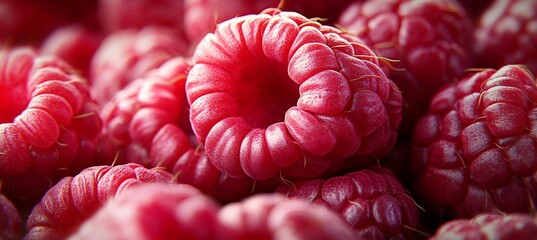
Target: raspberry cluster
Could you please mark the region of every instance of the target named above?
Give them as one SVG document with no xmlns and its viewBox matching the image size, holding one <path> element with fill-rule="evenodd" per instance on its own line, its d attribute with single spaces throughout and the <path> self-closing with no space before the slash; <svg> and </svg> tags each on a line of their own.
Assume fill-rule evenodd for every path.
<svg viewBox="0 0 537 240">
<path fill-rule="evenodd" d="M 219 1 L 215 0 L 85 0 L 0 0 L 0 239 L 14 240 L 29 239 L 294 239 L 532 239 L 536 235 L 537 173 L 537 93 L 535 41 L 537 34 L 537 4 L 530 0 L 308 0 Z"/>
</svg>

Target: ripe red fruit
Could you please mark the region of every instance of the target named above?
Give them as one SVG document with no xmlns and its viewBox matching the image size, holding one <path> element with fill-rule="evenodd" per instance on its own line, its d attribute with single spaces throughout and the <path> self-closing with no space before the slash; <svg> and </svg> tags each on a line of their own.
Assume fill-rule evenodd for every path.
<svg viewBox="0 0 537 240">
<path fill-rule="evenodd" d="M 104 105 L 101 114 L 103 121 L 103 130 L 101 134 L 100 144 L 102 149 L 109 149 L 100 153 L 105 163 L 109 164 L 115 161 L 119 163 L 132 162 L 149 167 L 161 167 L 170 171 L 178 157 L 190 149 L 196 147 L 195 142 L 191 141 L 189 136 L 192 131 L 188 122 L 188 107 L 184 90 L 186 77 L 189 67 L 188 61 L 180 56 L 167 61 L 160 67 L 153 70 L 146 76 L 129 83 L 122 89 L 117 92 L 113 98 Z"/>
<path fill-rule="evenodd" d="M 93 31 L 86 27 L 80 24 L 74 24 L 59 28 L 58 28 L 49 35 L 47 37 L 44 41 L 39 50 L 39 54 L 44 55 L 53 55 L 57 56 L 65 61 L 75 68 L 80 74 L 86 78 L 89 78 L 89 68 L 92 57 L 100 45 L 103 38 L 100 33 Z"/>
<path fill-rule="evenodd" d="M 10 240 L 15 239 L 21 239 L 21 227 L 22 225 L 20 216 L 17 209 L 9 199 L 4 196 L 5 195 L 0 194 L 0 239 Z"/>
<path fill-rule="evenodd" d="M 456 0 L 428 0 L 422 1 L 400 0 L 373 0 L 362 2 L 356 2 L 347 7 L 341 15 L 337 23 L 341 27 L 347 31 L 358 36 L 379 55 L 385 58 L 397 61 L 381 61 L 384 70 L 387 74 L 397 85 L 401 89 L 406 106 L 403 110 L 403 121 L 401 125 L 401 132 L 410 133 L 417 119 L 426 112 L 428 103 L 433 94 L 446 83 L 453 82 L 464 74 L 464 70 L 470 66 L 471 35 L 473 30 L 472 23 L 464 10 Z"/>
<path fill-rule="evenodd" d="M 516 65 L 507 65 L 497 70 L 487 69 L 464 78 L 458 83 L 447 86 L 437 93 L 431 102 L 429 112 L 419 120 L 414 131 L 412 147 L 412 167 L 415 178 L 414 190 L 430 212 L 445 219 L 471 217 L 483 212 L 498 211 L 507 213 L 533 211 L 537 197 L 537 183 L 535 177 L 537 170 L 537 86 L 533 75 L 523 67 Z"/>
<path fill-rule="evenodd" d="M 537 42 L 537 2 L 528 0 L 495 0 L 491 6 L 484 11 L 483 15 L 479 18 L 475 33 L 474 49 L 478 66 L 485 67 L 498 68 L 507 64 L 522 64 L 527 65 L 532 72 L 537 72 L 537 47 L 534 42 Z"/>
<path fill-rule="evenodd" d="M 289 186 L 285 185 L 280 186 L 277 191 L 285 194 L 289 197 L 307 200 L 315 204 L 324 206 L 339 213 L 353 229 L 356 236 L 362 239 L 399 239 L 412 238 L 413 234 L 412 229 L 416 229 L 418 224 L 418 208 L 414 201 L 407 193 L 401 184 L 390 171 L 384 168 L 357 171 L 325 180 L 321 179 L 297 182 Z"/>
<path fill-rule="evenodd" d="M 132 162 L 149 167 L 157 167 L 176 174 L 178 182 L 193 185 L 205 193 L 223 202 L 233 201 L 253 193 L 254 187 L 256 192 L 264 188 L 264 183 L 256 183 L 250 179 L 236 179 L 226 175 L 217 169 L 207 157 L 202 146 L 196 142 L 190 126 L 188 114 L 188 106 L 185 94 L 185 82 L 188 70 L 190 66 L 184 58 L 178 57 L 168 61 L 145 77 L 130 83 L 105 105 L 102 114 L 104 125 L 100 140 L 101 156 L 104 164 Z"/>
<path fill-rule="evenodd" d="M 88 239 L 136 239 L 141 240 L 158 239 L 162 240 L 171 239 L 190 239 L 194 240 L 211 239 L 216 239 L 215 230 L 218 224 L 216 216 L 219 206 L 192 186 L 179 184 L 145 183 L 127 189 L 109 201 L 93 216 L 83 223 L 80 227 L 69 239 L 77 240 Z"/>
<path fill-rule="evenodd" d="M 113 32 L 105 38 L 95 53 L 90 64 L 90 79 L 92 95 L 100 104 L 106 103 L 118 91 L 132 81 L 143 76 L 153 69 L 158 67 L 169 59 L 179 56 L 185 56 L 188 51 L 188 45 L 179 37 L 174 29 L 157 26 L 149 26 L 141 29 L 129 29 Z"/>
<path fill-rule="evenodd" d="M 208 156 L 217 168 L 235 178 L 248 177 L 259 180 L 268 179 L 279 175 L 289 179 L 318 177 L 339 168 L 346 157 L 357 154 L 356 162 L 388 152 L 393 144 L 401 116 L 401 94 L 380 69 L 375 55 L 356 38 L 349 36 L 334 28 L 321 25 L 297 13 L 268 9 L 262 14 L 239 17 L 219 24 L 215 33 L 209 34 L 199 44 L 193 56 L 194 64 L 187 77 L 186 88 L 190 109 L 190 118 L 194 132 L 205 148 Z"/>
<path fill-rule="evenodd" d="M 355 236 L 350 228 L 337 214 L 330 210 L 321 206 L 314 205 L 304 200 L 298 199 L 291 199 L 279 194 L 271 193 L 273 194 L 260 194 L 249 197 L 239 202 L 231 203 L 222 207 L 218 213 L 218 220 L 221 227 L 217 232 L 218 239 L 227 240 L 268 239 L 282 240 L 291 239 L 317 240 L 340 239 L 362 239 Z"/>
<path fill-rule="evenodd" d="M 171 172 L 176 175 L 177 182 L 191 185 L 197 188 L 205 194 L 211 197 L 221 203 L 227 203 L 239 200 L 251 195 L 264 192 L 269 192 L 274 191 L 278 184 L 276 180 L 270 181 L 256 181 L 252 179 L 246 178 L 237 179 L 225 174 L 216 168 L 208 157 L 203 148 L 192 148 L 179 157 L 176 161 Z"/>
<path fill-rule="evenodd" d="M 461 219 L 453 220 L 443 224 L 430 239 L 433 240 L 470 239 L 494 239 L 501 240 L 524 239 L 534 239 L 537 235 L 537 218 L 524 214 L 512 214 L 484 213 L 474 217 L 471 219 Z"/>
<path fill-rule="evenodd" d="M 5 48 L 0 51 L 0 90 L 0 178 L 2 182 L 2 191 L 15 201 L 22 200 L 31 202 L 40 198 L 51 182 L 57 181 L 59 176 L 78 171 L 80 167 L 88 166 L 92 163 L 96 150 L 97 136 L 101 129 L 101 120 L 98 115 L 96 103 L 90 98 L 87 81 L 75 73 L 74 69 L 62 60 L 52 56 L 38 56 L 34 50 L 29 48 Z"/>
<path fill-rule="evenodd" d="M 114 166 L 94 166 L 85 169 L 73 177 L 65 177 L 46 192 L 40 203 L 35 206 L 28 218 L 26 225 L 26 232 L 25 239 L 64 239 L 77 230 L 84 221 L 89 218 L 112 198 L 120 194 L 127 189 L 139 184 L 150 182 L 168 183 L 172 182 L 173 176 L 169 173 L 160 169 L 147 169 L 139 164 L 129 164 Z"/>
</svg>

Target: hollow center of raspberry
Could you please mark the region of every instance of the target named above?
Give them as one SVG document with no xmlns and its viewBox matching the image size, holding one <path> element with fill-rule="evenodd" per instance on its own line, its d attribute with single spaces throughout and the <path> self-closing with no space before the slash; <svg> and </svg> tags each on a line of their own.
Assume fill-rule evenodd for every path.
<svg viewBox="0 0 537 240">
<path fill-rule="evenodd" d="M 21 114 L 24 109 L 25 109 L 29 102 L 29 97 L 28 97 L 24 87 L 16 88 L 4 88 L 0 85 L 0 123 L 9 123 L 14 121 L 15 117 Z"/>
<path fill-rule="evenodd" d="M 237 72 L 238 76 L 238 82 L 236 90 L 234 94 L 238 104 L 241 117 L 251 126 L 255 128 L 265 128 L 274 123 L 282 122 L 286 111 L 291 107 L 296 105 L 299 98 L 299 86 L 289 78 L 286 67 L 279 66 L 275 63 L 268 62 L 263 62 L 249 63 Z"/>
</svg>

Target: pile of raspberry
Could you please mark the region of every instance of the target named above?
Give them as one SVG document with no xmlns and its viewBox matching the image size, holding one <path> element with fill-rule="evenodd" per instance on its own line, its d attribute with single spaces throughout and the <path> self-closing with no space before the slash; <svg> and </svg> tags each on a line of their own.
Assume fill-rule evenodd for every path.
<svg viewBox="0 0 537 240">
<path fill-rule="evenodd" d="M 444 0 L 269 0 L 263 1 L 167 0 L 90 0 L 78 3 L 66 0 L 7 0 L 0 2 L 0 174 L 0 239 L 230 239 L 374 239 L 533 239 L 537 234 L 537 53 L 537 4 L 530 0 L 490 0 L 482 1 Z"/>
</svg>

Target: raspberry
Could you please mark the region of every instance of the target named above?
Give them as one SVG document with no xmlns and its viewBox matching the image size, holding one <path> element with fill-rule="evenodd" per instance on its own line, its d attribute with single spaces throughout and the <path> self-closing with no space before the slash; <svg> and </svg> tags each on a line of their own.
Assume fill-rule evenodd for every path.
<svg viewBox="0 0 537 240">
<path fill-rule="evenodd" d="M 353 0 L 340 0 L 326 1 L 318 0 L 314 1 L 296 0 L 272 0 L 256 1 L 240 0 L 230 1 L 208 0 L 185 0 L 185 31 L 191 43 L 195 45 L 207 34 L 215 31 L 217 24 L 235 17 L 250 14 L 256 14 L 268 8 L 273 8 L 277 7 L 285 11 L 292 11 L 297 12 L 307 17 L 314 18 L 321 18 L 326 25 L 332 25 L 335 21 L 341 10 Z"/>
<path fill-rule="evenodd" d="M 483 212 L 498 211 L 507 213 L 516 212 L 528 212 L 533 210 L 537 199 L 537 183 L 535 178 L 537 169 L 537 89 L 535 79 L 527 69 L 517 65 L 507 65 L 497 70 L 488 69 L 469 75 L 456 84 L 448 85 L 436 94 L 431 102 L 429 111 L 417 123 L 414 133 L 411 153 L 413 174 L 415 181 L 414 190 L 433 214 L 442 219 L 459 218 L 469 218 Z"/>
<path fill-rule="evenodd" d="M 8 240 L 13 239 L 21 239 L 21 219 L 19 214 L 16 208 L 10 200 L 4 196 L 5 195 L 0 194 L 0 239 L 4 239 Z"/>
<path fill-rule="evenodd" d="M 156 26 L 149 26 L 139 30 L 131 29 L 117 31 L 107 36 L 96 51 L 90 63 L 90 79 L 92 95 L 100 104 L 106 103 L 118 91 L 132 81 L 143 76 L 151 70 L 158 67 L 171 58 L 187 54 L 188 46 L 177 36 L 176 32 L 172 29 Z"/>
<path fill-rule="evenodd" d="M 464 10 L 456 0 L 427 0 L 421 1 L 399 0 L 373 0 L 354 3 L 347 7 L 341 15 L 337 24 L 347 31 L 351 32 L 364 39 L 365 43 L 373 48 L 379 56 L 394 60 L 398 62 L 384 61 L 382 66 L 389 78 L 393 80 L 403 93 L 403 98 L 407 106 L 403 109 L 403 120 L 400 131 L 410 134 L 413 127 L 418 118 L 426 112 L 428 103 L 433 94 L 446 83 L 453 82 L 464 74 L 464 70 L 470 66 L 470 58 L 472 23 Z"/>
<path fill-rule="evenodd" d="M 76 231 L 80 225 L 102 207 L 109 199 L 138 184 L 152 182 L 168 183 L 172 182 L 173 176 L 169 173 L 165 171 L 157 169 L 147 169 L 139 164 L 129 164 L 114 166 L 95 166 L 84 169 L 78 174 L 73 177 L 69 176 L 64 178 L 46 192 L 40 203 L 35 206 L 28 218 L 26 225 L 27 232 L 24 239 L 64 239 L 72 233 Z"/>
<path fill-rule="evenodd" d="M 220 201 L 225 202 L 236 200 L 251 194 L 254 188 L 254 181 L 250 179 L 235 179 L 227 176 L 217 169 L 207 157 L 202 146 L 198 146 L 189 123 L 188 110 L 184 89 L 186 77 L 189 67 L 187 61 L 181 57 L 177 57 L 166 62 L 159 68 L 150 73 L 147 77 L 136 80 L 118 92 L 114 98 L 106 104 L 102 112 L 104 125 L 100 140 L 101 152 L 101 156 L 104 164 L 111 164 L 114 160 L 118 163 L 133 162 L 149 167 L 158 167 L 177 175 L 178 182 L 193 185 L 205 193 Z M 255 189 L 264 189 L 265 183 L 257 183 Z"/>
<path fill-rule="evenodd" d="M 376 56 L 356 38 L 347 35 L 334 28 L 318 24 L 297 13 L 269 9 L 260 14 L 238 17 L 219 24 L 215 33 L 208 34 L 197 47 L 193 57 L 194 64 L 187 77 L 186 88 L 190 109 L 190 118 L 194 132 L 200 143 L 204 144 L 208 156 L 217 168 L 234 178 L 248 177 L 259 180 L 269 179 L 278 175 L 290 179 L 306 179 L 318 177 L 338 169 L 347 156 L 358 155 L 356 161 L 377 157 L 390 149 L 394 142 L 401 115 L 401 96 L 395 85 L 387 78 L 378 66 Z"/>
<path fill-rule="evenodd" d="M 400 239 L 411 238 L 413 233 L 409 229 L 415 229 L 418 223 L 418 209 L 413 199 L 407 193 L 397 178 L 388 170 L 384 168 L 357 171 L 325 180 L 318 179 L 314 180 L 294 182 L 292 186 L 282 185 L 276 191 L 286 194 L 291 198 L 303 199 L 318 205 L 322 205 L 339 213 L 354 230 L 355 235 L 361 239 Z"/>
<path fill-rule="evenodd" d="M 96 151 L 97 137 L 101 129 L 101 120 L 98 115 L 96 103 L 91 100 L 86 80 L 76 74 L 73 68 L 60 59 L 50 56 L 37 56 L 33 49 L 22 47 L 13 49 L 6 48 L 0 51 L 0 77 L 0 178 L 3 182 L 2 191 L 14 201 L 31 202 L 38 199 L 46 190 L 51 182 L 56 181 L 70 171 L 74 172 L 79 171 L 79 167 L 88 166 L 92 163 Z"/>
<path fill-rule="evenodd" d="M 537 234 L 537 218 L 524 214 L 507 214 L 503 215 L 494 213 L 484 213 L 476 216 L 471 219 L 463 219 L 453 220 L 442 225 L 430 239 L 432 240 L 465 239 L 496 239 L 500 240 L 519 239 L 533 239 Z"/>
<path fill-rule="evenodd" d="M 69 239 L 168 239 L 216 239 L 215 230 L 218 224 L 216 216 L 219 206 L 196 189 L 188 185 L 155 183 L 146 183 L 129 188 L 104 205 L 95 215 L 83 223 L 77 231 Z"/>
<path fill-rule="evenodd" d="M 508 1 L 496 0 L 492 4 L 483 14 L 479 19 L 474 35 L 475 39 L 474 44 L 474 51 L 477 58 L 477 64 L 482 67 L 499 68 L 507 64 L 525 64 L 533 73 L 537 72 L 537 48 L 534 43 L 537 41 L 537 2 L 526 0 L 512 0 Z"/>
<path fill-rule="evenodd" d="M 112 163 L 115 159 L 118 163 L 133 162 L 149 167 L 159 166 L 169 171 L 173 166 L 175 160 L 191 148 L 195 147 L 189 136 L 192 131 L 188 122 L 188 113 L 185 93 L 184 89 L 186 77 L 189 66 L 186 59 L 178 56 L 167 61 L 160 67 L 150 72 L 146 77 L 140 78 L 128 84 L 122 89 L 116 93 L 112 99 L 104 105 L 101 114 L 103 121 L 103 129 L 101 136 L 100 145 L 113 145 L 112 150 L 101 154 L 105 164 Z M 120 155 L 116 156 L 118 150 Z"/>
<path fill-rule="evenodd" d="M 41 46 L 39 51 L 40 55 L 55 55 L 64 60 L 80 72 L 80 74 L 86 78 L 89 78 L 89 67 L 91 59 L 98 48 L 103 38 L 99 33 L 95 32 L 80 24 L 74 24 L 57 29 L 49 35 L 48 35 Z"/>
<path fill-rule="evenodd" d="M 231 203 L 222 207 L 218 213 L 218 219 L 221 225 L 221 229 L 218 232 L 221 239 L 235 239 L 239 240 L 254 239 L 277 239 L 281 240 L 288 239 L 361 239 L 355 237 L 350 227 L 335 213 L 321 206 L 314 205 L 304 200 L 298 199 L 290 199 L 279 194 L 274 193 L 270 194 L 260 194 L 246 198 L 240 202 Z"/>
</svg>

